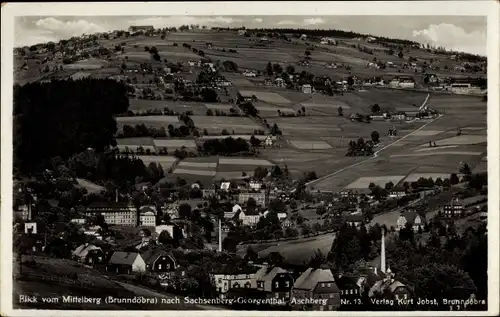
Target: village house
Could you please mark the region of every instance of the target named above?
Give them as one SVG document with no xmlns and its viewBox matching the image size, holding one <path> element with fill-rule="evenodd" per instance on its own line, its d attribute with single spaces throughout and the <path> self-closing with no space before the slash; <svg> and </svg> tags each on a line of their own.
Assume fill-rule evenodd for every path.
<svg viewBox="0 0 500 317">
<path fill-rule="evenodd" d="M 177 224 L 162 224 L 164 225 L 159 225 L 155 227 L 155 233 L 159 236 L 164 231 L 168 232 L 169 236 L 173 238 L 179 235 L 180 234 L 184 237 L 186 236 L 186 232 L 184 228 L 182 228 Z"/>
<path fill-rule="evenodd" d="M 256 77 L 257 75 L 255 71 L 249 70 L 245 70 L 242 74 L 243 76 L 248 77 Z"/>
<path fill-rule="evenodd" d="M 151 272 L 161 274 L 166 274 L 164 273 L 170 274 L 176 270 L 177 266 L 175 259 L 171 253 L 164 250 L 158 249 L 150 249 L 145 252 L 141 254 L 146 264 L 146 269 Z"/>
<path fill-rule="evenodd" d="M 141 226 L 154 227 L 156 224 L 156 211 L 154 207 L 148 206 L 144 206 L 139 209 L 140 215 L 140 224 Z"/>
<path fill-rule="evenodd" d="M 243 91 L 245 92 L 238 92 L 238 100 L 241 102 L 253 102 L 256 98 L 257 97 L 250 92 Z"/>
<path fill-rule="evenodd" d="M 306 94 L 311 94 L 313 91 L 312 86 L 309 84 L 304 84 L 302 87 L 302 92 Z"/>
<path fill-rule="evenodd" d="M 340 305 L 340 291 L 336 284 L 335 279 L 330 269 L 321 269 L 309 268 L 304 272 L 303 272 L 295 282 L 292 291 L 292 297 L 297 300 L 302 299 L 315 299 L 320 300 L 325 299 L 327 304 L 323 305 L 324 301 L 317 301 L 311 304 L 293 303 L 293 309 L 296 310 L 332 311 L 336 310 Z"/>
<path fill-rule="evenodd" d="M 242 192 L 238 194 L 238 204 L 242 205 L 247 203 L 250 198 L 252 198 L 256 201 L 257 205 L 257 206 L 264 207 L 267 205 L 267 194 L 265 190 L 263 190 L 256 192 L 254 191 Z"/>
<path fill-rule="evenodd" d="M 290 301 L 291 295 L 291 291 L 293 286 L 294 280 L 291 274 L 287 271 L 279 267 L 269 267 L 265 266 L 258 270 L 255 277 L 257 290 L 261 291 L 266 293 L 266 297 L 269 298 L 279 299 L 286 303 Z"/>
<path fill-rule="evenodd" d="M 267 147 L 270 147 L 275 145 L 277 138 L 276 136 L 269 134 L 264 141 L 264 145 Z"/>
<path fill-rule="evenodd" d="M 389 193 L 389 198 L 393 198 L 398 199 L 403 197 L 407 194 L 405 189 L 401 187 L 395 187 L 391 189 Z"/>
<path fill-rule="evenodd" d="M 365 221 L 364 217 L 362 213 L 352 213 L 354 214 L 347 215 L 345 219 L 346 223 L 351 226 L 353 226 L 357 228 L 361 227 L 365 222 Z"/>
<path fill-rule="evenodd" d="M 106 261 L 106 256 L 104 252 L 101 248 L 96 246 L 92 244 L 87 243 L 79 246 L 72 252 L 72 258 L 77 261 L 84 264 L 94 266 L 100 264 L 104 264 Z"/>
<path fill-rule="evenodd" d="M 211 197 L 216 197 L 216 192 L 215 188 L 204 188 L 202 191 L 203 195 L 203 199 L 209 199 Z"/>
<path fill-rule="evenodd" d="M 86 216 L 89 217 L 94 216 L 99 214 L 103 216 L 107 224 L 114 225 L 133 226 L 137 226 L 138 221 L 136 208 L 132 204 L 125 202 L 104 203 L 100 203 L 96 202 L 88 206 L 85 212 Z"/>
<path fill-rule="evenodd" d="M 229 264 L 220 269 L 213 271 L 210 275 L 211 281 L 215 288 L 221 298 L 225 298 L 229 290 L 235 288 L 256 289 L 256 274 L 259 269 L 258 267 L 252 267 L 236 268 Z"/>
<path fill-rule="evenodd" d="M 131 252 L 115 251 L 112 255 L 106 267 L 106 272 L 115 272 L 118 274 L 129 274 L 133 272 L 146 272 L 146 264 L 144 260 L 140 254 L 136 252 Z"/>
<path fill-rule="evenodd" d="M 248 226 L 252 227 L 255 226 L 263 215 L 259 210 L 258 208 L 246 208 L 248 209 L 239 211 L 238 219 L 241 221 L 244 226 Z"/>
<path fill-rule="evenodd" d="M 32 217 L 32 207 L 30 203 L 26 204 L 25 204 L 18 206 L 14 213 L 16 217 L 25 221 L 30 221 Z"/>
<path fill-rule="evenodd" d="M 286 87 L 286 85 L 285 81 L 281 78 L 277 78 L 276 77 L 275 82 L 276 87 L 282 88 Z"/>
<path fill-rule="evenodd" d="M 336 283 L 340 291 L 340 298 L 346 302 L 355 305 L 362 296 L 362 290 L 363 292 L 362 284 L 363 280 L 362 279 L 351 276 L 344 275 L 341 271 L 336 277 Z"/>
<path fill-rule="evenodd" d="M 72 223 L 73 223 L 77 224 L 82 225 L 86 223 L 86 219 L 84 218 L 73 218 L 69 221 Z"/>
<path fill-rule="evenodd" d="M 405 112 L 400 111 L 392 114 L 391 115 L 391 120 L 396 121 L 405 121 L 407 118 L 407 116 Z"/>
<path fill-rule="evenodd" d="M 27 234 L 35 234 L 35 236 L 38 232 L 37 227 L 37 223 L 35 222 L 26 222 L 24 225 L 24 233 Z"/>
<path fill-rule="evenodd" d="M 405 228 L 408 224 L 412 227 L 415 232 L 419 230 L 419 227 L 422 231 L 426 222 L 425 215 L 424 215 L 412 210 L 413 211 L 408 211 L 401 213 L 401 214 L 397 220 L 397 224 L 396 229 L 398 231 Z"/>
</svg>

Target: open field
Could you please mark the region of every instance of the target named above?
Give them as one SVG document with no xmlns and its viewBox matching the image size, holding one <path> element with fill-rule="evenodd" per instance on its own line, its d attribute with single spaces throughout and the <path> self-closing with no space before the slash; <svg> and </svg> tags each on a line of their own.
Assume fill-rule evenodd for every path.
<svg viewBox="0 0 500 317">
<path fill-rule="evenodd" d="M 405 154 L 399 154 L 391 155 L 391 157 L 421 157 L 433 155 L 463 155 L 467 156 L 474 155 L 482 155 L 483 152 L 462 151 L 450 151 L 448 152 L 439 152 L 425 153 Z"/>
<path fill-rule="evenodd" d="M 441 178 L 442 180 L 446 178 L 449 178 L 451 174 L 443 173 L 415 173 L 407 176 L 402 182 L 408 182 L 410 183 L 416 181 L 421 178 L 423 178 L 427 179 L 431 178 L 435 181 L 437 178 Z M 460 178 L 460 174 L 456 174 L 459 175 Z"/>
<path fill-rule="evenodd" d="M 163 116 L 159 115 L 161 116 L 144 116 L 124 117 L 120 117 L 116 118 L 118 123 L 123 124 L 139 124 L 143 123 L 146 124 L 153 123 L 170 124 L 174 124 L 179 122 L 179 120 L 177 116 Z"/>
<path fill-rule="evenodd" d="M 217 167 L 217 163 L 207 162 L 193 162 L 181 161 L 178 165 L 178 167 L 183 168 L 215 168 Z"/>
<path fill-rule="evenodd" d="M 196 148 L 196 144 L 194 140 L 186 139 L 154 139 L 153 142 L 155 147 L 159 148 L 162 147 L 166 147 L 167 149 L 168 150 L 174 148 L 178 148 L 185 147 L 191 149 Z"/>
<path fill-rule="evenodd" d="M 72 64 L 64 65 L 64 69 L 73 70 L 79 70 L 83 69 L 88 70 L 94 70 L 103 68 L 107 67 L 111 64 L 110 63 L 106 61 L 97 59 L 88 59 L 84 60 L 78 61 Z"/>
<path fill-rule="evenodd" d="M 202 136 L 198 139 L 203 141 L 213 139 L 224 139 L 228 137 L 231 137 L 235 139 L 240 138 L 241 138 L 248 141 L 251 139 L 252 135 L 250 134 L 246 135 L 217 135 L 209 136 L 211 135 L 206 136 Z M 254 135 L 255 137 L 256 138 L 262 141 L 266 139 L 267 137 L 267 135 Z"/>
<path fill-rule="evenodd" d="M 98 193 L 105 189 L 104 187 L 96 184 L 87 180 L 79 178 L 77 178 L 78 185 L 86 189 L 88 193 Z"/>
<path fill-rule="evenodd" d="M 212 177 L 216 175 L 216 171 L 214 170 L 195 170 L 191 168 L 186 168 L 188 169 L 182 168 L 176 168 L 173 172 L 173 174 L 184 174 L 200 176 L 210 176 Z"/>
<path fill-rule="evenodd" d="M 487 142 L 487 136 L 485 135 L 459 135 L 461 136 L 457 136 L 445 139 L 439 140 L 436 141 L 436 145 L 440 146 L 455 145 L 469 145 L 485 143 Z M 424 146 L 426 145 L 421 145 Z"/>
<path fill-rule="evenodd" d="M 246 165 L 267 166 L 272 166 L 273 164 L 266 160 L 260 159 L 256 159 L 236 158 L 219 158 L 219 164 L 222 165 Z"/>
<path fill-rule="evenodd" d="M 392 175 L 388 175 L 386 176 L 362 177 L 357 179 L 357 180 L 348 185 L 346 188 L 351 189 L 363 189 L 368 188 L 369 184 L 373 183 L 382 187 L 385 186 L 386 183 L 391 182 L 395 184 L 396 184 L 404 178 L 404 175 L 398 175 L 396 176 Z"/>
<path fill-rule="evenodd" d="M 156 109 L 163 110 L 165 107 L 180 114 L 188 111 L 192 111 L 194 115 L 198 115 L 205 116 L 207 109 L 205 105 L 201 103 L 192 102 L 176 101 L 156 100 L 134 99 L 129 99 L 129 110 L 134 111 L 144 111 Z"/>
<path fill-rule="evenodd" d="M 235 180 L 244 178 L 248 176 L 253 176 L 254 174 L 254 170 L 246 169 L 248 170 L 236 171 L 218 171 L 215 176 L 215 180 L 223 180 L 221 179 L 230 180 Z M 243 176 L 244 173 L 247 176 Z"/>
<path fill-rule="evenodd" d="M 333 147 L 332 146 L 326 142 L 322 141 L 305 141 L 291 140 L 290 143 L 294 146 L 300 149 L 313 150 L 329 149 Z"/>
<path fill-rule="evenodd" d="M 127 146 L 132 147 L 143 146 L 155 146 L 154 141 L 154 139 L 150 137 L 138 137 L 136 138 L 120 138 L 116 139 L 116 140 L 118 147 L 122 147 Z"/>
<path fill-rule="evenodd" d="M 284 256 L 286 263 L 301 265 L 306 263 L 314 256 L 315 252 L 320 251 L 325 255 L 329 253 L 335 237 L 335 233 L 331 233 L 312 238 L 293 241 L 281 241 L 274 243 L 266 248 L 265 246 L 256 247 L 256 250 L 260 258 L 265 258 L 272 252 L 278 252 Z M 248 245 L 244 245 L 245 249 Z"/>
<path fill-rule="evenodd" d="M 178 160 L 176 157 L 172 156 L 150 156 L 140 155 L 136 157 L 143 161 L 143 162 L 147 167 L 151 162 L 155 163 L 160 164 L 165 172 L 169 171 L 172 167 Z"/>
<path fill-rule="evenodd" d="M 456 148 L 459 146 L 457 145 L 450 145 L 446 146 L 439 146 L 427 148 L 423 148 L 415 150 L 415 152 L 426 152 L 437 151 L 448 148 Z"/>
<path fill-rule="evenodd" d="M 220 133 L 224 129 L 230 133 L 235 130 L 235 134 L 243 134 L 252 133 L 256 130 L 261 129 L 261 127 L 250 119 L 245 117 L 227 117 L 205 116 L 191 116 L 191 118 L 194 122 L 196 126 L 202 129 L 206 129 L 210 132 Z"/>
<path fill-rule="evenodd" d="M 258 91 L 243 90 L 239 92 L 243 95 L 254 95 L 256 96 L 258 100 L 268 103 L 275 104 L 286 104 L 290 103 L 290 101 L 284 97 L 277 93 L 270 92 Z"/>
<path fill-rule="evenodd" d="M 141 146 L 144 151 L 148 151 L 148 150 L 152 153 L 156 153 L 156 148 L 155 146 L 145 145 L 130 145 L 120 144 L 115 147 L 121 152 L 137 152 Z"/>
<path fill-rule="evenodd" d="M 209 104 L 211 103 L 206 103 L 204 104 L 207 109 L 217 110 L 228 111 L 226 112 L 230 111 L 230 109 L 234 108 L 232 104 L 223 104 L 217 103 Z"/>
</svg>

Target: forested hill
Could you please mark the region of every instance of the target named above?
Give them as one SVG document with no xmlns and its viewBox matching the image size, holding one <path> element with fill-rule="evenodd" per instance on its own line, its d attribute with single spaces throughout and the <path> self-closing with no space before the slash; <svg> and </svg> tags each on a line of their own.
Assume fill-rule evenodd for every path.
<svg viewBox="0 0 500 317">
<path fill-rule="evenodd" d="M 124 85 L 113 80 L 107 79 L 85 79 L 76 81 L 53 81 L 49 83 L 34 83 L 14 87 L 14 136 L 13 145 L 15 170 L 25 173 L 31 173 L 43 167 L 51 158 L 56 157 L 66 158 L 76 153 L 81 152 L 90 147 L 100 152 L 110 145 L 115 145 L 114 135 L 118 128 L 113 114 L 127 112 L 129 104 Z"/>
</svg>

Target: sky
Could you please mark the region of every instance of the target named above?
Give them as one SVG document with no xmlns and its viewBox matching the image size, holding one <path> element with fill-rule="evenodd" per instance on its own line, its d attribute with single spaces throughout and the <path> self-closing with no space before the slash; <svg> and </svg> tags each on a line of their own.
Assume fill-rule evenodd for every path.
<svg viewBox="0 0 500 317">
<path fill-rule="evenodd" d="M 121 29 L 126 29 L 132 25 L 152 25 L 157 28 L 194 24 L 220 27 L 275 28 L 302 28 L 325 29 L 339 29 L 377 36 L 406 39 L 444 47 L 451 49 L 475 54 L 486 55 L 486 17 L 474 16 L 298 16 L 152 16 L 96 16 L 88 17 L 82 16 L 20 17 L 16 18 L 15 27 L 15 46 L 31 45 L 51 41 L 56 41 L 74 36 Z"/>
</svg>

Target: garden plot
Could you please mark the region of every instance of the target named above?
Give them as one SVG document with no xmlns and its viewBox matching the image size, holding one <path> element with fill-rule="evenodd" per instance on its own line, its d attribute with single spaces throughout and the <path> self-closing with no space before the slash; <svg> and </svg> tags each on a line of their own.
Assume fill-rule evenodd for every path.
<svg viewBox="0 0 500 317">
<path fill-rule="evenodd" d="M 367 177 L 361 177 L 347 186 L 346 188 L 351 189 L 366 189 L 369 187 L 370 183 L 373 183 L 382 187 L 384 187 L 386 183 L 391 182 L 394 184 L 396 184 L 402 180 L 405 176 L 403 175 L 399 175 L 395 176 L 389 176 Z"/>
<path fill-rule="evenodd" d="M 179 122 L 179 120 L 177 116 L 136 116 L 132 117 L 118 117 L 116 118 L 118 123 L 125 124 L 139 124 L 143 123 L 146 124 L 153 123 L 170 124 L 174 124 Z"/>
<path fill-rule="evenodd" d="M 460 129 L 465 130 L 473 130 L 471 131 L 480 130 L 484 130 L 487 128 L 483 127 L 464 127 Z"/>
<path fill-rule="evenodd" d="M 304 163 L 317 160 L 324 159 L 331 157 L 331 154 L 314 153 L 299 151 L 297 150 L 284 148 L 276 149 L 268 148 L 270 149 L 265 149 L 261 150 L 261 153 L 274 161 L 281 163 Z"/>
<path fill-rule="evenodd" d="M 166 150 L 173 148 L 180 148 L 184 147 L 189 148 L 196 148 L 196 144 L 194 140 L 188 139 L 154 139 L 153 141 L 154 145 L 158 148 L 165 147 L 168 149 Z"/>
<path fill-rule="evenodd" d="M 165 51 L 161 51 L 157 53 L 163 58 L 168 57 L 180 57 L 191 58 L 196 59 L 194 58 L 199 58 L 199 55 L 196 54 L 191 52 L 179 52 Z"/>
<path fill-rule="evenodd" d="M 258 100 L 268 103 L 287 104 L 291 103 L 289 100 L 276 93 L 271 92 L 253 91 L 241 91 L 239 92 L 243 95 L 254 95 L 256 96 Z"/>
<path fill-rule="evenodd" d="M 391 157 L 423 157 L 427 156 L 444 155 L 458 155 L 471 156 L 475 156 L 482 155 L 483 152 L 462 151 L 451 151 L 447 152 L 435 152 L 425 153 L 405 154 L 401 154 L 391 155 Z"/>
<path fill-rule="evenodd" d="M 217 133 L 221 133 L 222 130 L 226 130 L 229 132 L 235 131 L 235 133 L 246 134 L 250 134 L 257 130 L 261 129 L 261 127 L 250 119 L 245 117 L 233 117 L 225 116 L 227 117 L 205 116 L 191 116 L 191 118 L 195 123 L 196 127 L 209 130 L 208 131 Z"/>
<path fill-rule="evenodd" d="M 260 105 L 255 106 L 255 108 L 261 113 L 265 112 L 267 113 L 271 113 L 277 115 L 278 115 L 278 109 L 281 113 L 288 114 L 295 113 L 295 110 L 287 108 L 280 107 L 266 106 Z"/>
<path fill-rule="evenodd" d="M 408 175 L 403 181 L 403 182 L 407 182 L 409 183 L 414 182 L 421 178 L 423 178 L 427 179 L 431 178 L 435 181 L 436 179 L 440 178 L 443 180 L 450 177 L 450 174 L 442 173 L 415 173 Z M 459 173 L 457 175 L 460 177 Z"/>
<path fill-rule="evenodd" d="M 198 170 L 192 169 L 176 168 L 173 172 L 173 174 L 182 174 L 191 175 L 206 176 L 210 176 L 212 177 L 216 175 L 216 171 L 214 170 Z"/>
<path fill-rule="evenodd" d="M 294 146 L 302 150 L 317 150 L 328 149 L 332 148 L 332 146 L 326 142 L 322 141 L 303 141 L 293 140 L 289 142 Z"/>
<path fill-rule="evenodd" d="M 132 99 L 129 99 L 129 110 L 134 111 L 142 111 L 156 109 L 162 109 L 167 106 L 168 107 L 165 101 L 157 100 Z"/>
<path fill-rule="evenodd" d="M 128 60 L 133 61 L 147 61 L 152 60 L 151 54 L 148 52 L 127 52 L 119 56 L 124 58 L 128 57 Z"/>
<path fill-rule="evenodd" d="M 241 165 L 262 166 L 273 166 L 273 164 L 266 160 L 260 159 L 256 159 L 236 158 L 219 158 L 219 165 Z"/>
<path fill-rule="evenodd" d="M 143 163 L 147 166 L 151 163 L 155 163 L 160 164 L 160 165 L 164 171 L 164 172 L 168 172 L 172 167 L 178 160 L 176 157 L 172 156 L 143 156 L 141 155 L 136 157 L 143 161 Z"/>
<path fill-rule="evenodd" d="M 454 145 L 471 145 L 476 144 L 487 143 L 487 136 L 485 135 L 459 135 L 461 136 L 457 136 L 445 139 L 435 141 L 437 146 Z M 420 146 L 427 146 L 427 144 L 424 144 Z"/>
</svg>

